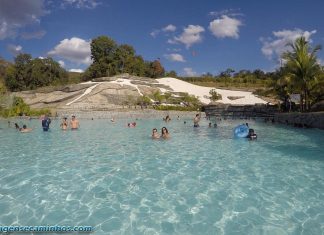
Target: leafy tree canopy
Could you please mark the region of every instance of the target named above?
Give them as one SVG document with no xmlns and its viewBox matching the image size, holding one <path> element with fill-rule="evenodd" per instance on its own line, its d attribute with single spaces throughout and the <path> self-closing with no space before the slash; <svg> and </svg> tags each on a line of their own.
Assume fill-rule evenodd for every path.
<svg viewBox="0 0 324 235">
<path fill-rule="evenodd" d="M 127 44 L 123 44 L 119 45 L 112 39 L 106 36 L 100 36 L 92 40 L 91 45 L 91 57 L 93 62 L 85 72 L 84 75 L 84 80 L 88 80 L 99 77 L 111 76 L 123 73 L 127 73 L 138 76 L 143 76 L 155 78 L 163 76 L 165 72 L 164 69 L 159 60 L 152 61 L 145 61 L 141 56 L 137 55 L 135 49 L 131 46 Z"/>
<path fill-rule="evenodd" d="M 16 58 L 15 56 L 14 64 L 7 67 L 5 77 L 5 81 L 7 88 L 13 91 L 17 91 L 29 89 L 33 89 L 44 86 L 53 85 L 67 78 L 67 73 L 64 69 L 60 67 L 59 63 L 55 61 L 51 58 L 46 58 L 42 59 L 38 58 L 33 59 L 30 54 L 19 54 Z"/>
</svg>

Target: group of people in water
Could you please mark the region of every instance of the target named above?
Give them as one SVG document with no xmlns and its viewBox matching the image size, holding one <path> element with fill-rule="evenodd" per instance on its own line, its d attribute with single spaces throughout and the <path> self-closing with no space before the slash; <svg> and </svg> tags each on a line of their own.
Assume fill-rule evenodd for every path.
<svg viewBox="0 0 324 235">
<path fill-rule="evenodd" d="M 167 128 L 166 127 L 162 127 L 161 132 L 161 134 L 159 134 L 157 129 L 155 128 L 153 128 L 152 133 L 152 139 L 159 139 L 161 138 L 165 139 L 169 139 L 171 137 L 169 133 Z"/>
<path fill-rule="evenodd" d="M 67 117 L 64 117 L 61 122 L 60 127 L 63 130 L 68 130 L 69 128 L 72 130 L 76 130 L 80 127 L 79 122 L 76 118 L 75 114 L 74 116 L 73 114 L 69 123 L 67 119 Z M 46 132 L 50 130 L 51 119 L 46 115 L 42 115 L 40 119 L 41 119 L 41 123 L 43 131 Z M 15 123 L 14 125 L 16 129 L 22 133 L 25 133 L 30 132 L 34 129 L 31 128 L 28 128 L 26 124 L 22 124 L 24 125 L 21 127 L 17 124 L 19 123 Z M 10 121 L 8 121 L 8 125 L 10 126 Z"/>
<path fill-rule="evenodd" d="M 60 125 L 61 129 L 64 130 L 68 130 L 70 125 L 70 129 L 72 130 L 76 130 L 79 129 L 80 125 L 78 120 L 77 120 L 75 115 L 72 115 L 71 120 L 72 121 L 68 122 L 67 117 L 64 117 Z"/>
<path fill-rule="evenodd" d="M 71 115 L 71 120 L 69 122 L 67 117 L 63 117 L 63 118 L 60 124 L 60 128 L 63 130 L 69 130 L 67 129 L 75 130 L 79 129 L 80 125 L 78 120 L 77 120 L 75 115 Z M 171 137 L 169 132 L 167 128 L 165 126 L 161 128 L 161 133 L 158 133 L 158 132 L 157 128 L 153 128 L 152 131 L 152 136 L 151 134 L 152 139 L 168 139 Z M 47 115 L 45 115 L 41 117 L 41 123 L 43 131 L 47 132 L 50 128 L 51 120 Z M 248 130 L 248 135 L 245 137 L 250 139 L 251 140 L 255 140 L 257 139 L 257 135 L 254 130 L 254 129 L 249 128 L 248 122 L 243 125 L 246 125 L 249 129 Z M 28 128 L 25 124 L 21 127 L 16 123 L 15 124 L 15 128 L 22 133 L 25 133 L 30 132 L 34 129 Z M 201 120 L 201 113 L 197 113 L 193 119 L 193 127 L 195 128 L 199 127 L 199 123 Z M 137 124 L 135 123 L 137 122 L 129 122 L 131 123 L 127 123 L 127 127 L 131 128 L 135 128 Z M 171 121 L 171 119 L 169 115 L 162 119 L 167 123 Z M 213 123 L 209 122 L 208 127 L 211 128 Z M 217 123 L 214 123 L 213 126 L 215 128 L 217 128 Z M 111 121 L 113 123 L 116 121 L 112 118 Z M 180 120 L 180 117 L 178 115 L 177 120 Z M 10 126 L 10 121 L 8 121 L 8 125 Z M 184 124 L 186 124 L 186 121 L 184 121 Z"/>
</svg>

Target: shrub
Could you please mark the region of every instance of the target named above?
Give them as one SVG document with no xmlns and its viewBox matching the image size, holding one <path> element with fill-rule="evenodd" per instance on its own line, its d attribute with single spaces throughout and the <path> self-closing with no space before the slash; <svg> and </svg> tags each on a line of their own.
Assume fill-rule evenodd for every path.
<svg viewBox="0 0 324 235">
<path fill-rule="evenodd" d="M 11 107 L 6 109 L 4 108 L 0 108 L 0 116 L 7 117 L 9 117 L 20 116 L 24 114 L 27 116 L 39 116 L 45 114 L 50 115 L 51 113 L 52 112 L 48 109 L 31 109 L 29 105 L 25 103 L 21 97 L 14 97 L 12 106 Z"/>
<path fill-rule="evenodd" d="M 210 90 L 209 94 L 211 95 L 210 100 L 215 101 L 222 99 L 222 96 L 216 92 L 216 89 L 211 89 L 213 90 Z"/>
</svg>

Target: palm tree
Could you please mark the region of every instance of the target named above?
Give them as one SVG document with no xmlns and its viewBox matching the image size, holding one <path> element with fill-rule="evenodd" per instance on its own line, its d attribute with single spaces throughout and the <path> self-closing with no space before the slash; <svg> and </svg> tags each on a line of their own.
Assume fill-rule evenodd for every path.
<svg viewBox="0 0 324 235">
<path fill-rule="evenodd" d="M 311 84 L 316 80 L 316 76 L 320 73 L 320 66 L 317 61 L 316 53 L 322 48 L 318 45 L 313 48 L 311 48 L 308 41 L 304 37 L 300 37 L 293 43 L 288 44 L 292 50 L 287 52 L 283 53 L 282 58 L 286 61 L 285 65 L 289 74 L 294 90 L 301 93 L 301 104 L 302 110 L 308 111 L 310 105 L 309 100 Z"/>
<path fill-rule="evenodd" d="M 309 101 L 310 91 L 312 84 L 316 83 L 316 77 L 320 71 L 320 67 L 317 61 L 316 52 L 322 48 L 319 46 L 317 46 L 313 49 L 309 46 L 309 42 L 304 37 L 300 37 L 293 43 L 287 44 L 293 49 L 284 53 L 282 57 L 286 60 L 285 68 L 286 67 L 289 75 L 289 79 L 293 87 L 295 92 L 297 91 L 301 93 L 301 102 L 303 110 L 308 110 L 309 106 Z"/>
</svg>

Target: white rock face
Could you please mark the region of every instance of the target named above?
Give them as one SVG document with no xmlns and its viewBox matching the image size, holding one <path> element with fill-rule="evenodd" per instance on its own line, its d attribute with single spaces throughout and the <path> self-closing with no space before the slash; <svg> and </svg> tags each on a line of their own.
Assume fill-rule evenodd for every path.
<svg viewBox="0 0 324 235">
<path fill-rule="evenodd" d="M 191 95 L 197 96 L 201 102 L 205 104 L 209 104 L 211 100 L 207 97 L 210 97 L 209 91 L 216 88 L 208 87 L 204 87 L 196 85 L 177 79 L 169 77 L 158 79 L 156 80 L 161 84 L 170 86 L 174 91 L 179 92 L 186 92 Z M 240 91 L 227 90 L 221 89 L 216 89 L 217 93 L 222 95 L 222 99 L 217 101 L 218 102 L 228 104 L 250 105 L 259 104 L 266 104 L 267 102 L 259 98 L 252 94 L 252 92 Z M 243 97 L 241 98 L 232 100 L 227 97 Z"/>
<path fill-rule="evenodd" d="M 18 92 L 15 95 L 23 98 L 27 104 L 34 108 L 45 108 L 68 109 L 78 110 L 84 109 L 89 110 L 118 108 L 127 105 L 135 104 L 139 97 L 144 95 L 149 96 L 153 103 L 152 96 L 157 90 L 162 93 L 171 92 L 174 97 L 179 97 L 179 94 L 184 92 L 197 97 L 204 104 L 210 104 L 209 93 L 212 87 L 205 87 L 194 85 L 178 79 L 168 77 L 159 79 L 143 78 L 127 75 L 121 75 L 111 78 L 97 78 L 94 82 L 90 82 L 58 87 L 48 87 L 39 89 L 34 91 Z M 227 104 L 252 105 L 255 104 L 265 104 L 265 101 L 257 97 L 250 92 L 216 89 L 217 93 L 222 94 L 222 99 L 216 102 Z"/>
</svg>

